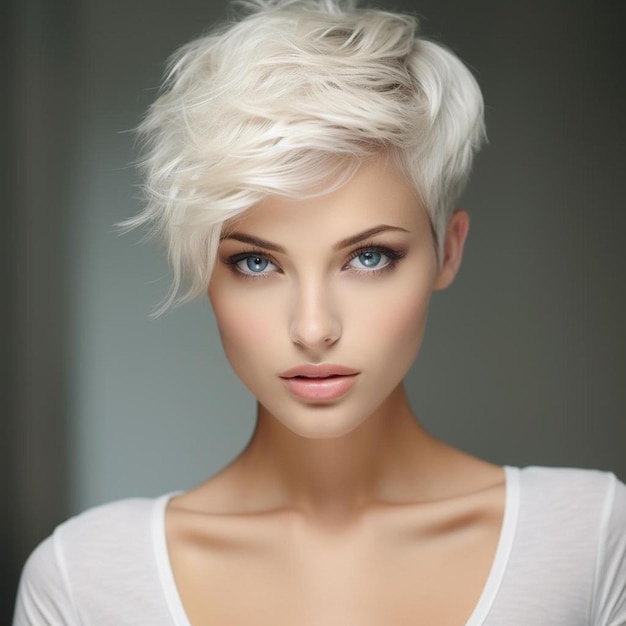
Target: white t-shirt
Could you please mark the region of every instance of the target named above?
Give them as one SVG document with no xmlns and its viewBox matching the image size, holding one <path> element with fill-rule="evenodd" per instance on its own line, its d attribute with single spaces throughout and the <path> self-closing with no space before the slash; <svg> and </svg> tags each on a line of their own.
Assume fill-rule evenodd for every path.
<svg viewBox="0 0 626 626">
<path fill-rule="evenodd" d="M 506 500 L 503 524 L 494 561 L 483 592 L 466 626 L 626 626 L 626 486 L 609 473 L 588 470 L 530 467 L 522 469 L 506 467 Z M 164 527 L 164 511 L 171 494 L 154 499 L 128 499 L 93 508 L 61 525 L 33 553 L 25 565 L 19 588 L 14 626 L 70 625 L 75 626 L 190 626 L 175 585 L 167 550 Z"/>
</svg>

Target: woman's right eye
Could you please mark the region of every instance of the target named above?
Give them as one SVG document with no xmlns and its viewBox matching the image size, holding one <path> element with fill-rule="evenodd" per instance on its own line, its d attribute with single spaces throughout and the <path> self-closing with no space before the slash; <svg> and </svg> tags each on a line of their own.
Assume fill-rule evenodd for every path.
<svg viewBox="0 0 626 626">
<path fill-rule="evenodd" d="M 229 259 L 229 262 L 236 268 L 238 272 L 247 276 L 262 276 L 276 271 L 278 268 L 271 260 L 264 256 L 257 254 L 250 254 L 246 255 L 236 255 L 236 257 Z"/>
</svg>

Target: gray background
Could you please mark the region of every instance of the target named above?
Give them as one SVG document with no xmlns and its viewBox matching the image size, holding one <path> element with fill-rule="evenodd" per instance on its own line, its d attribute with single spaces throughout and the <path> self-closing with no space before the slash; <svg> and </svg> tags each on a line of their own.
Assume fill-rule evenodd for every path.
<svg viewBox="0 0 626 626">
<path fill-rule="evenodd" d="M 166 290 L 169 276 L 160 244 L 140 245 L 138 233 L 119 237 L 111 226 L 140 208 L 132 130 L 155 95 L 167 55 L 224 13 L 223 3 L 163 0 L 25 0 L 5 3 L 2 23 L 9 98 L 3 101 L 2 181 L 7 193 L 3 221 L 2 271 L 6 286 L 2 323 L 2 390 L 7 411 L 0 434 L 4 501 L 9 503 L 9 515 L 2 515 L 0 558 L 6 565 L 0 619 L 9 614 L 16 574 L 27 552 L 65 516 L 109 499 L 187 488 L 217 471 L 245 445 L 253 425 L 253 400 L 227 367 L 208 302 L 197 301 L 152 322 L 147 316 Z M 423 15 L 423 33 L 452 47 L 474 69 L 485 95 L 490 144 L 478 158 L 473 179 L 461 203 L 473 220 L 463 268 L 452 289 L 434 296 L 425 344 L 406 382 L 415 410 L 429 430 L 466 450 L 499 463 L 585 466 L 612 470 L 626 480 L 624 282 L 626 217 L 622 205 L 625 132 L 624 44 L 619 41 L 618 3 L 556 0 L 545 2 L 425 0 L 415 4 L 408 1 L 383 6 L 409 9 Z"/>
</svg>

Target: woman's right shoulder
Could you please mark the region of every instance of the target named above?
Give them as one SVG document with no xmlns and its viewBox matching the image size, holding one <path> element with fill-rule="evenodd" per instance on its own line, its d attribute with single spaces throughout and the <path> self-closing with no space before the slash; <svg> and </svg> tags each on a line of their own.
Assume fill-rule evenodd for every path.
<svg viewBox="0 0 626 626">
<path fill-rule="evenodd" d="M 167 496 L 156 498 L 129 498 L 90 508 L 60 524 L 49 537 L 40 543 L 30 555 L 23 569 L 20 581 L 14 621 L 14 626 L 37 624 L 79 624 L 82 607 L 97 605 L 104 591 L 109 598 L 126 593 L 133 587 L 135 593 L 142 589 L 147 593 L 154 593 L 154 562 L 153 535 L 160 518 L 158 512 L 160 505 L 164 506 Z"/>
<path fill-rule="evenodd" d="M 78 542 L 93 545 L 99 545 L 108 543 L 114 539 L 125 538 L 126 534 L 145 529 L 150 527 L 155 506 L 166 496 L 158 498 L 127 498 L 92 507 L 68 519 L 57 527 L 51 536 L 63 542 L 74 543 Z"/>
<path fill-rule="evenodd" d="M 151 528 L 154 522 L 154 509 L 160 499 L 138 498 L 129 498 L 89 508 L 83 512 L 70 518 L 55 528 L 52 534 L 33 552 L 32 558 L 37 559 L 37 552 L 41 551 L 49 560 L 53 556 L 61 567 L 90 558 L 92 563 L 110 562 L 114 554 L 117 554 L 144 542 L 149 544 L 151 539 Z"/>
</svg>

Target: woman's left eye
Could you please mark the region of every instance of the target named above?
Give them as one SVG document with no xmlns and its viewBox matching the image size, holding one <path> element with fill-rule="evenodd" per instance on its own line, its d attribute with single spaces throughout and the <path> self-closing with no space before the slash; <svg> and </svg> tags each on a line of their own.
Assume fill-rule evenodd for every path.
<svg viewBox="0 0 626 626">
<path fill-rule="evenodd" d="M 361 271 L 376 270 L 382 269 L 388 266 L 392 260 L 389 255 L 379 250 L 373 249 L 365 250 L 359 252 L 348 262 L 348 266 Z"/>
</svg>

